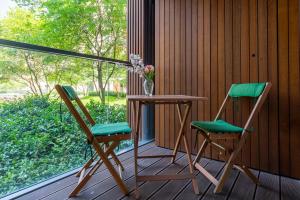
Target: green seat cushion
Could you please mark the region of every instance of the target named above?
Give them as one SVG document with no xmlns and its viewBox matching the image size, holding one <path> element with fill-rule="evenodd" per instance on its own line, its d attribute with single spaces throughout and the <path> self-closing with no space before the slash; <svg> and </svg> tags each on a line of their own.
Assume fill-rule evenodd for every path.
<svg viewBox="0 0 300 200">
<path fill-rule="evenodd" d="M 232 84 L 232 85 L 229 92 L 229 96 L 232 97 L 257 97 L 261 95 L 266 85 L 266 83 L 246 83 L 242 84 Z"/>
<path fill-rule="evenodd" d="M 193 126 L 201 129 L 208 132 L 221 133 L 241 133 L 243 132 L 243 128 L 236 126 L 222 120 L 217 120 L 215 121 L 194 121 L 191 123 L 192 125 Z"/>
<path fill-rule="evenodd" d="M 62 86 L 63 89 L 66 93 L 68 97 L 71 101 L 76 99 L 77 97 L 77 95 L 74 89 L 72 88 L 74 87 L 68 86 Z"/>
<path fill-rule="evenodd" d="M 127 122 L 119 122 L 121 123 L 103 124 L 95 124 L 95 125 L 91 127 L 91 131 L 93 135 L 98 136 L 105 136 L 121 134 L 127 134 L 131 133 L 132 129 L 129 126 Z"/>
</svg>

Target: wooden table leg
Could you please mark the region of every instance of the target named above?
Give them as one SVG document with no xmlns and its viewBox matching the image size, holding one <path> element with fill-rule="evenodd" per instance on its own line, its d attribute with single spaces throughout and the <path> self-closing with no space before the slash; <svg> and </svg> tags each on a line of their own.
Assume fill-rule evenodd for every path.
<svg viewBox="0 0 300 200">
<path fill-rule="evenodd" d="M 191 108 L 191 103 L 187 103 L 186 106 L 184 115 L 182 118 L 182 114 L 179 106 L 177 103 L 177 108 L 180 124 L 181 122 L 181 125 L 178 137 L 177 138 L 175 149 L 174 148 L 172 162 L 173 163 L 176 157 L 176 156 L 181 139 L 183 137 L 184 144 L 186 152 L 188 162 L 189 166 L 189 171 L 193 176 L 194 171 L 190 152 L 189 147 L 184 130 L 187 118 L 188 115 Z M 199 194 L 199 190 L 197 181 L 195 177 L 192 178 L 192 183 L 195 194 Z"/>
<path fill-rule="evenodd" d="M 180 124 L 180 128 L 178 136 L 176 142 L 175 147 L 173 151 L 173 157 L 171 161 L 171 163 L 175 163 L 173 162 L 175 161 L 178 150 L 181 140 L 182 137 L 184 132 L 184 128 L 187 118 L 187 116 L 190 110 L 191 106 L 190 104 L 186 104 L 186 107 L 185 112 L 183 118 L 182 117 L 181 109 L 180 108 L 179 104 L 176 105 L 177 108 L 179 120 L 181 125 Z"/>
<path fill-rule="evenodd" d="M 194 170 L 192 162 L 191 153 L 189 149 L 189 147 L 186 137 L 185 133 L 183 136 L 184 144 L 185 148 L 188 161 L 189 165 L 189 170 L 190 174 L 194 175 Z M 199 189 L 197 181 L 195 175 L 192 179 L 192 183 L 195 194 L 199 195 Z"/>
<path fill-rule="evenodd" d="M 135 121 L 134 139 L 134 164 L 135 182 L 135 195 L 137 200 L 139 198 L 138 183 L 137 179 L 138 173 L 138 155 L 138 151 L 139 133 L 140 119 L 141 107 L 140 103 L 137 101 L 135 102 L 133 102 L 134 122 Z"/>
</svg>

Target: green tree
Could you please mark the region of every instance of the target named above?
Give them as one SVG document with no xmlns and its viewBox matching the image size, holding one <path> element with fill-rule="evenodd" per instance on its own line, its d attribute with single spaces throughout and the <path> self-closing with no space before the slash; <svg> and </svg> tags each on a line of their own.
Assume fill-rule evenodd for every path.
<svg viewBox="0 0 300 200">
<path fill-rule="evenodd" d="M 28 86 L 33 94 L 44 96 L 50 94 L 52 89 L 50 85 L 50 79 L 59 79 L 60 75 L 59 71 L 60 69 L 58 60 L 45 55 L 34 53 L 27 51 L 7 48 L 3 48 L 0 55 L 1 59 L 0 66 L 2 72 L 6 75 L 5 77 L 11 80 Z M 42 41 L 41 34 L 41 27 L 44 22 L 30 11 L 22 8 L 17 8 L 13 10 L 10 10 L 7 17 L 1 21 L 0 27 L 1 27 L 0 37 L 11 40 L 22 41 L 29 43 L 39 43 Z"/>
<path fill-rule="evenodd" d="M 103 57 L 109 57 L 113 58 L 124 59 L 126 54 L 126 0 L 62 0 L 58 1 L 48 0 L 15 0 L 19 5 L 27 7 L 35 11 L 37 16 L 41 18 L 43 22 L 43 41 L 45 45 L 59 48 L 72 50 L 84 53 L 91 54 Z M 116 65 L 112 65 L 106 72 L 107 68 L 101 61 L 95 61 L 91 67 L 88 73 L 92 74 L 92 78 L 96 89 L 102 102 L 105 103 L 105 89 L 109 80 L 113 75 L 116 69 Z"/>
</svg>

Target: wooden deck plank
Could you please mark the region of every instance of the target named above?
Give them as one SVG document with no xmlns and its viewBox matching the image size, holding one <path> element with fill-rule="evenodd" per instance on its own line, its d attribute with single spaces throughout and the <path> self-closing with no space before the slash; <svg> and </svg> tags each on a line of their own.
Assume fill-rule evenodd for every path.
<svg viewBox="0 0 300 200">
<path fill-rule="evenodd" d="M 259 180 L 261 185 L 257 187 L 257 190 L 255 195 L 255 199 L 257 200 L 270 199 L 275 200 L 280 199 L 279 193 L 280 191 L 279 176 L 270 174 L 264 172 L 260 172 L 259 176 Z"/>
<path fill-rule="evenodd" d="M 151 167 L 147 168 L 148 170 L 143 171 L 143 174 L 147 175 L 152 174 L 157 174 L 164 175 L 177 173 L 181 171 L 187 164 L 186 158 L 185 158 L 184 154 L 180 154 L 180 156 L 177 160 L 175 164 L 170 164 L 170 159 L 166 158 L 163 163 L 160 164 L 155 167 Z M 144 182 L 139 184 L 139 190 L 141 199 L 147 199 L 154 195 L 156 191 L 164 185 L 167 181 L 152 181 L 148 182 Z M 130 199 L 134 200 L 135 198 L 132 191 L 131 191 L 130 196 L 126 196 L 121 199 Z M 164 167 L 162 169 L 162 166 L 166 166 Z"/>
<path fill-rule="evenodd" d="M 274 200 L 278 199 L 289 200 L 300 199 L 300 180 L 292 179 L 271 174 L 265 172 L 253 171 L 255 175 L 260 174 L 259 179 L 262 186 L 257 186 L 247 177 L 238 171 L 233 170 L 223 189 L 222 193 L 218 194 L 213 194 L 214 187 L 204 176 L 197 172 L 197 179 L 200 191 L 200 195 L 195 195 L 190 180 L 164 181 L 140 182 L 139 187 L 141 199 L 190 199 L 201 199 L 205 200 L 212 199 L 226 199 L 230 200 L 249 199 L 270 199 Z M 125 200 L 130 199 L 135 199 L 133 194 L 135 183 L 135 178 L 133 172 L 133 163 L 132 150 L 119 156 L 122 162 L 123 161 L 126 171 L 123 175 L 124 181 L 130 192 L 130 196 L 124 196 L 110 176 L 107 170 L 103 168 L 92 178 L 90 182 L 74 200 L 84 200 L 95 199 L 108 200 L 121 199 Z M 139 161 L 139 175 L 159 174 L 164 175 L 172 173 L 186 173 L 188 170 L 187 161 L 184 153 L 179 153 L 177 160 L 177 164 L 174 165 L 170 164 L 170 158 L 166 158 L 144 159 Z M 19 200 L 40 199 L 66 199 L 69 193 L 73 188 L 77 180 L 74 176 L 70 176 L 55 183 L 51 184 L 18 198 Z M 201 159 L 202 165 L 215 176 L 220 176 L 223 166 L 223 162 L 206 159 Z M 154 143 L 145 145 L 139 149 L 141 153 L 145 154 L 170 153 L 171 150 L 153 146 Z"/>
<path fill-rule="evenodd" d="M 200 196 L 199 195 L 195 195 L 193 192 L 193 190 L 191 182 L 187 185 L 187 187 L 182 190 L 176 197 L 175 199 L 190 199 L 188 200 L 198 199 L 201 195 L 205 193 L 211 184 L 200 172 L 197 177 L 197 180 L 199 185 Z M 214 175 L 217 175 L 221 170 L 223 166 L 221 162 L 213 160 L 211 160 L 206 167 L 207 170 Z"/>
<path fill-rule="evenodd" d="M 293 179 L 285 177 L 280 177 L 281 183 L 281 200 L 299 200 L 300 198 L 300 180 Z"/>
<path fill-rule="evenodd" d="M 168 181 L 168 183 L 159 189 L 150 199 L 154 200 L 157 199 L 164 199 L 164 200 L 168 199 L 172 199 L 176 197 L 179 191 L 183 190 L 190 182 L 191 184 L 191 180 L 181 180 L 179 181 L 175 180 L 171 180 L 173 181 Z M 185 174 L 189 173 L 189 169 L 187 165 L 180 173 L 181 174 Z M 204 166 L 206 166 L 207 165 L 209 161 L 206 159 L 202 159 L 201 161 L 201 165 Z"/>
<path fill-rule="evenodd" d="M 98 174 L 94 175 L 84 188 L 81 191 L 76 198 L 76 200 L 87 199 L 92 199 L 97 196 L 109 190 L 116 185 L 115 181 L 114 180 L 111 176 L 108 170 L 106 170 L 102 172 L 102 173 L 98 175 Z M 61 190 L 46 198 L 44 198 L 48 200 L 53 199 L 53 200 L 60 199 L 66 199 L 75 186 L 75 183 L 74 185 L 63 190 Z M 126 179 L 134 175 L 134 163 L 132 158 L 129 163 L 128 161 L 124 166 L 126 173 L 124 173 L 124 179 Z M 152 164 L 159 159 L 146 159 L 144 160 L 139 162 L 139 167 L 143 166 L 146 167 Z M 163 154 L 166 153 L 170 153 L 171 151 L 166 149 L 155 147 L 154 148 L 157 148 L 154 152 Z M 139 170 L 142 171 L 141 167 Z M 151 151 L 149 150 L 148 154 Z M 152 148 L 152 152 L 153 152 L 153 148 Z"/>
<path fill-rule="evenodd" d="M 236 180 L 239 174 L 238 170 L 232 170 L 230 174 L 230 175 L 226 181 L 222 190 L 223 191 L 217 194 L 214 194 L 213 192 L 215 188 L 215 185 L 211 184 L 207 192 L 203 195 L 201 199 L 208 200 L 215 199 L 213 200 L 220 199 L 226 199 L 229 197 L 232 187 L 233 187 Z M 223 172 L 220 172 L 217 177 L 218 177 L 218 180 Z"/>
<path fill-rule="evenodd" d="M 134 199 L 134 197 L 125 197 L 123 193 L 120 191 L 118 187 L 115 187 L 113 188 L 107 192 L 97 197 L 97 199 L 113 199 L 130 198 Z M 144 173 L 150 174 L 154 174 L 160 171 L 166 167 L 161 167 L 164 166 L 168 166 L 170 159 L 166 158 L 164 158 L 155 163 L 155 164 L 144 169 Z M 131 194 L 132 195 L 135 188 L 135 177 L 133 176 L 131 177 L 125 181 L 125 183 L 129 190 Z M 177 158 L 181 158 L 182 155 L 180 154 L 181 155 Z M 143 184 L 142 182 L 138 184 L 140 185 Z"/>
<path fill-rule="evenodd" d="M 248 200 L 252 200 L 254 197 L 255 192 L 256 188 L 256 184 L 253 183 L 247 176 L 242 173 L 240 173 L 237 180 L 234 185 L 231 193 L 229 197 L 230 200 L 241 200 L 239 199 Z M 258 176 L 259 172 L 258 171 L 250 170 L 255 174 L 253 175 Z"/>
<path fill-rule="evenodd" d="M 42 198 L 56 192 L 57 191 L 75 184 L 78 180 L 78 178 L 73 175 L 72 175 L 53 183 L 36 190 L 19 197 L 19 198 L 16 199 L 29 200 L 41 198 Z M 124 153 L 120 155 L 119 156 L 120 161 L 124 164 L 126 164 L 122 162 L 132 162 L 133 158 L 133 150 Z M 144 145 L 139 148 L 139 153 L 145 152 L 152 149 L 155 146 L 154 143 L 150 143 Z M 101 166 L 98 170 L 98 171 L 94 176 L 98 173 L 100 173 L 106 170 L 105 166 Z"/>
<path fill-rule="evenodd" d="M 116 183 L 115 182 L 111 177 L 104 182 L 93 186 L 87 190 L 82 191 L 80 194 L 79 198 L 77 196 L 76 199 L 90 199 L 98 198 L 102 199 L 102 197 L 98 197 L 101 195 L 106 193 L 116 187 Z M 162 159 L 161 158 L 157 158 L 155 159 L 145 159 L 141 161 L 139 161 L 138 170 L 139 173 L 143 172 L 144 170 L 152 167 L 157 165 L 158 162 L 159 164 Z M 124 175 L 123 179 L 125 182 L 127 187 L 129 186 L 126 182 L 129 179 L 134 177 L 134 167 L 133 163 L 126 167 L 126 172 Z M 156 152 L 159 153 L 163 153 L 161 154 L 167 153 L 171 153 L 171 151 L 166 149 L 159 149 L 161 150 Z M 121 192 L 118 186 L 117 188 L 120 193 L 122 193 Z M 108 199 L 115 199 L 110 197 L 109 197 Z"/>
</svg>

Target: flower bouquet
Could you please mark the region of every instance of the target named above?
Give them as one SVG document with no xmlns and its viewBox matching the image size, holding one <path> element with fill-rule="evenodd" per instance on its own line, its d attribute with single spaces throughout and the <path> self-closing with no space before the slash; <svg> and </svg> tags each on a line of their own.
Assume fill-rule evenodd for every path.
<svg viewBox="0 0 300 200">
<path fill-rule="evenodd" d="M 140 76 L 141 77 L 145 79 L 144 84 L 144 89 L 145 95 L 150 96 L 152 96 L 153 91 L 154 87 L 154 81 L 153 81 L 155 74 L 155 70 L 153 65 L 144 65 L 143 61 L 140 57 L 139 55 L 130 54 L 130 61 L 133 67 L 132 71 L 133 71 L 139 74 Z"/>
</svg>

